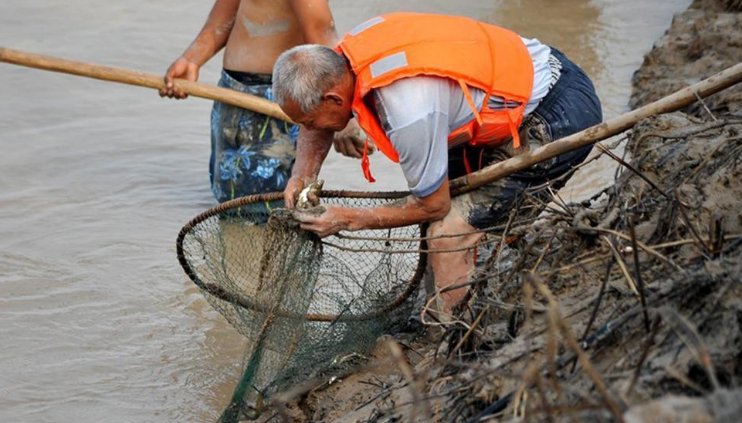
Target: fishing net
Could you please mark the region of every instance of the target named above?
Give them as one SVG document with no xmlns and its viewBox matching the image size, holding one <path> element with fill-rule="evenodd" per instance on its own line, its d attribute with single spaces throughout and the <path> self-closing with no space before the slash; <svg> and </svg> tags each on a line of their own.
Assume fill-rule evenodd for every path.
<svg viewBox="0 0 742 423">
<path fill-rule="evenodd" d="M 371 349 L 379 336 L 406 322 L 411 312 L 413 293 L 427 264 L 419 226 L 353 232 L 351 236 L 332 236 L 321 240 L 314 234 L 301 230 L 282 208 L 281 192 L 239 198 L 207 210 L 190 221 L 180 232 L 177 243 L 178 258 L 185 271 L 211 304 L 248 340 L 242 377 L 220 421 L 227 422 L 257 418 L 272 395 L 285 390 L 297 382 L 317 378 L 327 381 L 358 363 L 358 358 Z M 355 207 L 381 206 L 402 197 L 405 193 L 373 193 L 324 191 L 321 203 Z"/>
</svg>

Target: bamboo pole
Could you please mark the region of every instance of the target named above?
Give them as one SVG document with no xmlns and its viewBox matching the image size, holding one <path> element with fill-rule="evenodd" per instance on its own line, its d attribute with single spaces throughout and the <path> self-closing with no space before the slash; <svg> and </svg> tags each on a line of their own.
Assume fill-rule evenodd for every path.
<svg viewBox="0 0 742 423">
<path fill-rule="evenodd" d="M 0 61 L 33 68 L 87 77 L 102 80 L 157 89 L 165 87 L 163 75 L 156 75 L 122 68 L 105 66 L 69 60 L 0 47 Z M 190 95 L 222 102 L 267 115 L 284 121 L 291 122 L 290 118 L 275 103 L 260 97 L 203 83 L 177 79 L 174 82 L 175 87 Z"/>
<path fill-rule="evenodd" d="M 640 120 L 653 115 L 675 111 L 695 101 L 734 85 L 742 80 L 742 63 L 739 63 L 706 79 L 654 102 L 612 119 L 550 143 L 537 149 L 486 167 L 480 170 L 455 179 L 450 182 L 451 195 L 462 194 L 478 187 L 527 168 L 537 163 L 559 155 L 597 142 L 631 128 Z M 124 69 L 62 59 L 0 47 L 0 61 L 34 68 L 159 89 L 165 86 L 162 76 Z M 202 83 L 176 79 L 175 84 L 178 89 L 191 95 L 219 101 L 261 113 L 286 121 L 290 121 L 277 104 L 259 97 Z"/>
<path fill-rule="evenodd" d="M 708 78 L 656 101 L 612 119 L 550 143 L 534 150 L 486 167 L 480 170 L 455 179 L 450 182 L 451 195 L 461 194 L 514 173 L 525 169 L 535 164 L 562 154 L 597 142 L 631 128 L 642 119 L 651 116 L 675 111 L 696 101 L 698 97 L 703 98 L 734 85 L 742 81 L 742 62 L 730 67 Z"/>
</svg>

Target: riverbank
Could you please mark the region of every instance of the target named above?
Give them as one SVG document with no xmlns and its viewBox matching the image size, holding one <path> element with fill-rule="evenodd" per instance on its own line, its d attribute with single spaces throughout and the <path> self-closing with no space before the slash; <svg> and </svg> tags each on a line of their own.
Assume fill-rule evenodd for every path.
<svg viewBox="0 0 742 423">
<path fill-rule="evenodd" d="M 457 321 L 439 325 L 440 335 L 410 332 L 381 340 L 366 367 L 331 384 L 293 395 L 279 410 L 279 415 L 305 421 L 370 422 L 411 421 L 471 422 L 494 418 L 500 421 L 660 421 L 738 421 L 742 413 L 742 393 L 734 388 L 742 385 L 742 268 L 742 187 L 741 86 L 736 86 L 678 112 L 646 119 L 624 135 L 629 158 L 612 157 L 621 164 L 613 185 L 582 204 L 557 204 L 538 220 L 516 221 L 500 236 L 513 242 L 495 244 L 492 261 L 478 275 L 474 293 Z M 699 0 L 675 18 L 669 30 L 657 43 L 635 75 L 631 106 L 638 107 L 742 61 L 742 2 Z M 611 157 L 610 145 L 598 147 Z"/>
</svg>

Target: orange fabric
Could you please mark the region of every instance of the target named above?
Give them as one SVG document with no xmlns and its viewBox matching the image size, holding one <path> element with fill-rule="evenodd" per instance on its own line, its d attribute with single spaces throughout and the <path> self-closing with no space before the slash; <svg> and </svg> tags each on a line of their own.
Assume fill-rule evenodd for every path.
<svg viewBox="0 0 742 423">
<path fill-rule="evenodd" d="M 361 162 L 362 170 L 365 178 L 370 182 L 375 182 L 375 178 L 372 175 L 370 169 L 370 163 L 368 155 L 368 146 L 369 140 L 367 136 L 364 145 L 363 152 Z"/>
<path fill-rule="evenodd" d="M 399 79 L 421 75 L 429 75 L 449 78 L 460 83 L 475 118 L 449 134 L 449 146 L 467 142 L 474 145 L 503 143 L 512 137 L 514 144 L 519 145 L 517 129 L 523 118 L 523 112 L 531 94 L 533 79 L 533 64 L 525 45 L 517 34 L 508 30 L 463 17 L 409 13 L 393 13 L 374 18 L 345 35 L 336 49 L 346 56 L 356 77 L 356 83 L 352 107 L 358 123 L 373 140 L 378 150 L 395 162 L 400 158 L 367 102 L 372 100 L 366 97 L 371 90 L 388 85 Z M 511 109 L 493 110 L 486 107 L 486 98 L 497 95 L 507 102 L 517 102 L 519 106 Z M 478 111 L 469 91 L 470 86 L 487 92 L 484 103 Z"/>
<path fill-rule="evenodd" d="M 463 163 L 465 168 L 466 173 L 468 174 L 472 172 L 471 166 L 469 162 L 467 154 L 466 147 L 464 147 L 464 150 L 462 154 L 463 159 Z"/>
<path fill-rule="evenodd" d="M 469 89 L 465 82 L 460 79 L 458 81 L 466 100 L 471 108 L 475 118 L 477 124 L 482 125 L 483 121 L 480 114 L 478 109 L 475 105 Z"/>
</svg>

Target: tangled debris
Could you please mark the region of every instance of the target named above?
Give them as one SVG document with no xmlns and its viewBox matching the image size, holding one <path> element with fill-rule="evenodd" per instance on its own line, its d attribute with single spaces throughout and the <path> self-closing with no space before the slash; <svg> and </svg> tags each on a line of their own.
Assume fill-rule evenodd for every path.
<svg viewBox="0 0 742 423">
<path fill-rule="evenodd" d="M 738 386 L 742 373 L 742 259 L 742 220 L 739 212 L 742 142 L 742 120 L 722 120 L 709 123 L 678 113 L 645 120 L 630 134 L 629 146 L 636 159 L 624 164 L 615 184 L 588 204 L 562 204 L 539 221 L 516 226 L 502 236 L 515 235 L 518 241 L 493 253 L 510 256 L 513 266 L 491 268 L 481 276 L 482 284 L 461 322 L 447 329 L 446 363 L 430 369 L 430 381 L 448 379 L 432 395 L 442 411 L 441 421 L 474 421 L 506 411 L 509 417 L 555 421 L 576 417 L 607 421 L 621 421 L 623 413 L 633 405 L 668 394 L 696 395 Z"/>
</svg>

